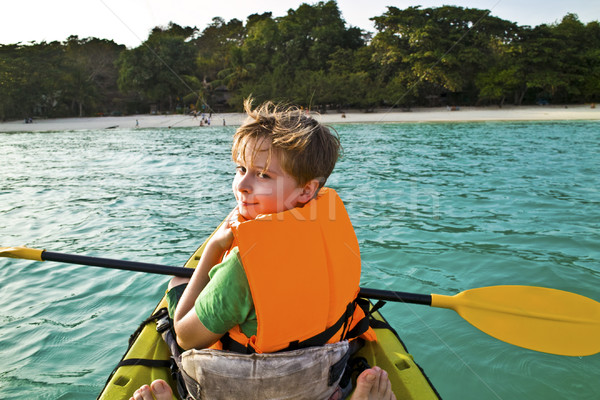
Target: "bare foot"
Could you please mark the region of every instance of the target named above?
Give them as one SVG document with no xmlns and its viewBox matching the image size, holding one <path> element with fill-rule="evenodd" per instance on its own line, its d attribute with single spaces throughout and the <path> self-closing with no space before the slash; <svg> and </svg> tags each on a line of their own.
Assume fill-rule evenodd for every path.
<svg viewBox="0 0 600 400">
<path fill-rule="evenodd" d="M 150 386 L 144 385 L 134 392 L 134 393 L 130 400 L 172 400 L 172 389 L 164 380 L 158 379 L 153 381 Z"/>
<path fill-rule="evenodd" d="M 396 400 L 396 398 L 392 391 L 391 384 L 387 372 L 378 367 L 373 367 L 362 372 L 357 379 L 357 384 L 353 394 L 350 400 Z"/>
<path fill-rule="evenodd" d="M 377 366 L 362 372 L 357 379 L 357 386 L 350 400 L 397 400 L 391 389 L 391 383 L 386 372 Z M 151 386 L 144 385 L 134 393 L 130 400 L 172 400 L 172 390 L 168 384 L 163 380 L 158 379 L 152 382 Z"/>
</svg>

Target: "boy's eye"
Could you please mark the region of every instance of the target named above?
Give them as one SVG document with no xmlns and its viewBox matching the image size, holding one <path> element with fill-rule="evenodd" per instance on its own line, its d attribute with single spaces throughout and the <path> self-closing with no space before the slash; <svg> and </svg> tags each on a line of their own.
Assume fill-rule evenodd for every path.
<svg viewBox="0 0 600 400">
<path fill-rule="evenodd" d="M 259 178 L 268 179 L 271 177 L 267 174 L 262 172 L 260 172 L 257 174 Z"/>
<path fill-rule="evenodd" d="M 243 166 L 237 166 L 236 169 L 237 172 L 244 173 L 246 172 L 246 168 Z"/>
</svg>

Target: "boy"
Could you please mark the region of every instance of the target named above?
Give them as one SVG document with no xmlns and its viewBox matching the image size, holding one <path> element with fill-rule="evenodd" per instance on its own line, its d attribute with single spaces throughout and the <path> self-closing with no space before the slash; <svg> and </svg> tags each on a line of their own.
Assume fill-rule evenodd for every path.
<svg viewBox="0 0 600 400">
<path fill-rule="evenodd" d="M 374 333 L 364 323 L 365 313 L 355 302 L 360 278 L 360 258 L 357 240 L 343 205 L 333 190 L 322 188 L 337 162 L 340 146 L 339 139 L 317 121 L 294 108 L 283 109 L 269 102 L 252 111 L 250 98 L 244 105 L 249 119 L 236 131 L 231 154 L 237 166 L 232 186 L 237 205 L 228 218 L 208 242 L 201 259 L 191 279 L 172 278 L 167 296 L 178 345 L 184 349 L 203 349 L 208 347 L 246 353 L 290 355 L 298 365 L 304 355 L 303 348 L 323 349 L 323 360 L 335 352 L 334 358 L 313 369 L 328 371 L 333 364 L 341 361 L 349 350 L 347 340 L 361 336 L 374 341 Z M 394 398 L 386 374 L 377 368 L 363 372 L 357 388 L 358 398 Z M 314 394 L 302 398 L 328 398 L 337 389 L 310 382 L 315 388 Z M 140 399 L 151 392 L 147 386 L 136 392 Z M 201 386 L 205 396 L 212 383 L 204 381 Z M 206 357 L 199 355 L 194 362 L 206 365 Z M 273 386 L 285 388 L 290 386 L 277 381 Z M 270 378 L 258 375 L 257 380 L 263 383 Z M 233 393 L 236 381 L 232 381 L 228 386 Z M 266 356 L 260 359 L 270 363 L 273 359 Z M 249 390 L 251 382 L 240 389 Z M 211 379 L 199 375 L 196 379 Z"/>
</svg>

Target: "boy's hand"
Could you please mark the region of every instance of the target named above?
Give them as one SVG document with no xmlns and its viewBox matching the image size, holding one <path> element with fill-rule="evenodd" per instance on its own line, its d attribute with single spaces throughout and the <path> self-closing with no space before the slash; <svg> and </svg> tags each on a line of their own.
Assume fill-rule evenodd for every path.
<svg viewBox="0 0 600 400">
<path fill-rule="evenodd" d="M 224 252 L 230 248 L 233 242 L 234 238 L 233 233 L 231 227 L 234 225 L 239 224 L 238 220 L 239 211 L 237 206 L 229 215 L 227 219 L 211 239 L 210 242 L 218 251 Z"/>
</svg>

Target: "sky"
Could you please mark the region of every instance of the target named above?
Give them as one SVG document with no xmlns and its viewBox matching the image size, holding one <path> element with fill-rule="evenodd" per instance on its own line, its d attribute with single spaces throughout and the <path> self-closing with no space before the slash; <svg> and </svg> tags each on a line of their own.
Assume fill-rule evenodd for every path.
<svg viewBox="0 0 600 400">
<path fill-rule="evenodd" d="M 202 30 L 211 23 L 213 17 L 221 17 L 227 21 L 234 18 L 244 21 L 251 14 L 271 11 L 274 17 L 284 16 L 290 8 L 295 9 L 302 3 L 315 4 L 315 0 L 216 0 L 212 1 L 196 0 L 3 0 L 0 6 L 0 44 L 63 41 L 71 35 L 76 35 L 80 38 L 94 37 L 113 40 L 129 47 L 137 47 L 147 38 L 151 29 L 157 26 L 167 26 L 170 21 L 183 26 L 194 26 Z M 533 26 L 558 22 L 568 13 L 575 13 L 583 23 L 600 20 L 600 2 L 596 0 L 445 0 L 422 0 L 418 1 L 398 0 L 337 0 L 338 6 L 347 25 L 359 27 L 367 31 L 376 32 L 373 23 L 369 18 L 381 15 L 387 11 L 387 6 L 394 6 L 402 9 L 412 6 L 435 7 L 450 5 L 491 10 L 491 15 L 523 25 Z"/>
</svg>

